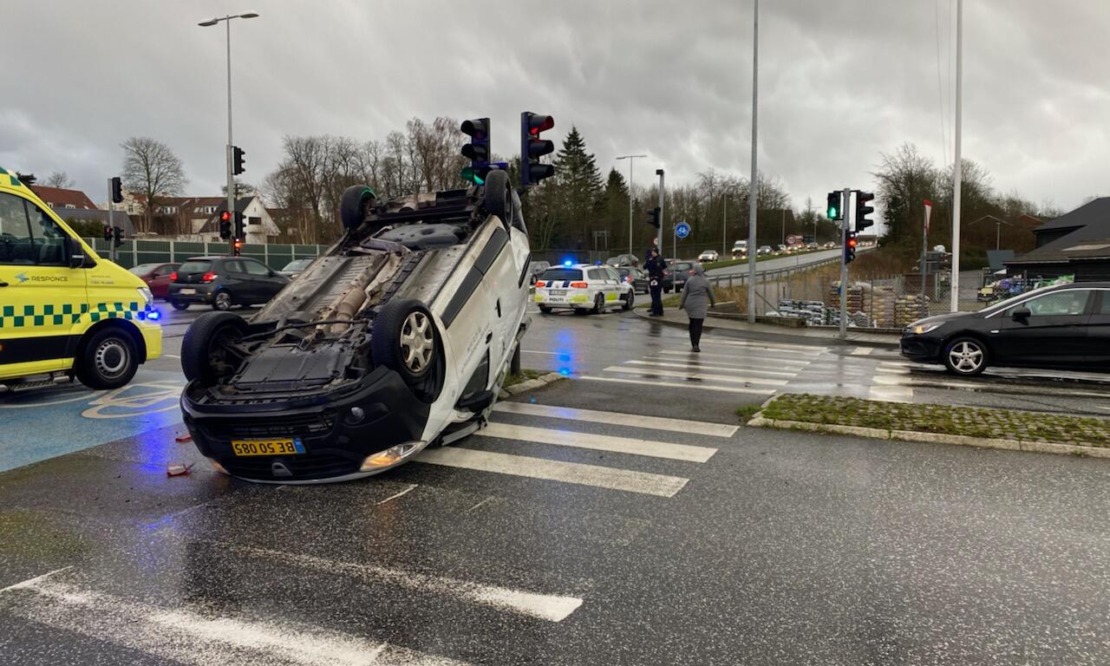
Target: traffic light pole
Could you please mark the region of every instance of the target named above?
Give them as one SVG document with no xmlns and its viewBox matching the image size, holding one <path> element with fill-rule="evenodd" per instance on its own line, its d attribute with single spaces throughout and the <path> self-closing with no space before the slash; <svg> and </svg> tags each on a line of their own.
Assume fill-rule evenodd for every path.
<svg viewBox="0 0 1110 666">
<path fill-rule="evenodd" d="M 665 226 L 663 222 L 664 202 L 664 169 L 657 169 L 656 173 L 659 177 L 659 194 L 658 203 L 659 215 L 658 220 L 659 224 L 658 231 L 659 236 L 658 241 L 659 251 L 662 256 L 663 252 L 665 239 L 662 230 Z"/>
<path fill-rule="evenodd" d="M 114 230 L 115 226 L 113 216 L 114 209 L 113 204 L 113 183 L 111 177 L 108 180 L 108 203 L 109 209 L 108 222 L 108 226 Z M 113 263 L 117 263 L 117 253 L 114 240 L 114 233 L 113 238 L 109 240 L 109 258 Z"/>
<path fill-rule="evenodd" d="M 232 106 L 231 52 L 230 41 L 230 20 L 225 20 L 227 53 L 227 82 L 228 104 L 228 137 L 226 151 L 227 211 L 234 216 L 235 209 L 234 204 L 233 165 Z M 232 244 L 232 252 L 234 247 L 234 238 Z"/>
<path fill-rule="evenodd" d="M 842 191 L 841 215 L 842 215 L 841 236 L 842 243 L 840 283 L 840 307 L 839 338 L 846 339 L 848 288 L 848 268 L 846 259 L 847 247 L 847 233 L 850 227 L 851 191 L 848 187 Z"/>
</svg>

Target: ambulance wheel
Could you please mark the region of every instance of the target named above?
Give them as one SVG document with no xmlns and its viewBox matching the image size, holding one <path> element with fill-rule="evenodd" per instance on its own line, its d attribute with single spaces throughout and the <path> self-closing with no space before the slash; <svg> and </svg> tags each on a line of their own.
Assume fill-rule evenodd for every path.
<svg viewBox="0 0 1110 666">
<path fill-rule="evenodd" d="M 193 322 L 187 330 L 182 340 L 181 351 L 181 364 L 184 375 L 190 381 L 198 380 L 207 387 L 217 383 L 219 379 L 229 376 L 236 371 L 243 358 L 243 352 L 236 346 L 248 328 L 246 321 L 238 315 L 228 312 L 205 312 Z"/>
<path fill-rule="evenodd" d="M 75 373 L 80 382 L 91 389 L 108 390 L 119 388 L 125 385 L 134 377 L 139 364 L 135 343 L 126 331 L 115 328 L 103 328 L 92 334 L 84 344 L 75 362 Z"/>
</svg>

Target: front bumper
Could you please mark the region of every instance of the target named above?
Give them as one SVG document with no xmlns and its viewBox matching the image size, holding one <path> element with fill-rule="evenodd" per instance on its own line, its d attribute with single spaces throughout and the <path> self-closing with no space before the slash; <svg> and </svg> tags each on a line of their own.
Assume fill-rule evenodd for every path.
<svg viewBox="0 0 1110 666">
<path fill-rule="evenodd" d="M 200 452 L 217 463 L 231 475 L 252 481 L 278 483 L 308 483 L 343 480 L 371 475 L 403 463 L 428 443 L 421 439 L 428 421 L 429 405 L 417 399 L 395 371 L 380 367 L 366 376 L 354 390 L 276 398 L 269 396 L 224 398 L 216 391 L 190 383 L 181 396 L 183 420 Z M 293 454 L 236 456 L 232 443 L 295 441 L 298 452 Z M 368 468 L 366 459 L 407 443 L 405 454 L 394 461 L 390 458 Z"/>
<path fill-rule="evenodd" d="M 941 362 L 941 356 L 942 346 L 940 341 L 922 337 L 917 335 L 903 336 L 900 340 L 900 352 L 903 357 L 916 362 L 927 363 L 936 363 Z"/>
</svg>

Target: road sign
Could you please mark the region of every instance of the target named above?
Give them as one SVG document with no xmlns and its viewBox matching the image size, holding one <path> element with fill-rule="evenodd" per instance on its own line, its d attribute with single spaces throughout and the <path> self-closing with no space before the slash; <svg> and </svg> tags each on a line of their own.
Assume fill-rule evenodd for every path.
<svg viewBox="0 0 1110 666">
<path fill-rule="evenodd" d="M 799 240 L 798 236 L 794 235 L 789 235 L 786 240 L 789 245 L 793 245 L 796 244 Z"/>
<path fill-rule="evenodd" d="M 683 239 L 687 237 L 690 234 L 691 228 L 689 224 L 685 222 L 678 222 L 675 227 L 675 234 L 678 238 Z"/>
</svg>

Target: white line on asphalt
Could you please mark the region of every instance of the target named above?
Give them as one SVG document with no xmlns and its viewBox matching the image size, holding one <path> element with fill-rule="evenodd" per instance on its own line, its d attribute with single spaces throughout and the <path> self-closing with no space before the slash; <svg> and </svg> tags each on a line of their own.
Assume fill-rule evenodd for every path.
<svg viewBox="0 0 1110 666">
<path fill-rule="evenodd" d="M 256 664 L 290 664 L 308 666 L 360 666 L 394 664 L 407 666 L 459 664 L 463 663 L 380 642 L 372 642 L 347 634 L 296 624 L 244 618 L 223 617 L 196 610 L 169 610 L 53 581 L 43 581 L 27 588 L 29 595 L 9 611 L 46 626 L 110 643 L 175 663 L 203 666 L 214 664 L 245 666 Z"/>
<path fill-rule="evenodd" d="M 392 500 L 400 497 L 410 492 L 416 488 L 418 484 L 412 484 L 405 489 L 391 496 L 376 503 L 376 505 L 380 505 L 388 502 Z"/>
<path fill-rule="evenodd" d="M 699 390 L 769 396 L 776 392 L 772 389 L 763 389 L 731 387 L 724 387 L 691 382 L 687 383 L 680 383 L 667 382 L 662 383 L 667 389 L 678 388 L 687 388 Z M 660 387 L 661 382 L 657 381 L 591 376 L 584 375 L 576 378 L 580 380 L 599 381 Z"/>
<path fill-rule="evenodd" d="M 182 358 L 178 355 L 170 354 L 163 354 L 162 356 L 166 358 L 171 358 L 178 359 Z"/>
<path fill-rule="evenodd" d="M 491 496 L 484 499 L 468 509 L 463 513 L 469 513 L 490 502 L 496 498 Z"/>
<path fill-rule="evenodd" d="M 890 374 L 909 375 L 912 371 L 907 367 L 902 366 L 884 365 L 880 364 L 875 370 L 880 373 Z"/>
<path fill-rule="evenodd" d="M 651 429 L 729 438 L 737 432 L 739 426 L 699 422 L 686 420 L 603 411 L 550 406 L 517 402 L 501 402 L 494 405 L 494 411 L 509 413 L 581 421 L 595 421 L 618 425 L 636 426 Z"/>
<path fill-rule="evenodd" d="M 54 570 L 31 579 L 0 589 L 0 594 L 12 590 L 29 588 L 33 588 L 47 579 L 59 573 L 69 570 L 73 566 L 69 566 Z"/>
<path fill-rule="evenodd" d="M 709 359 L 725 358 L 735 362 L 742 363 L 749 367 L 763 365 L 781 368 L 801 370 L 810 365 L 816 360 L 801 360 L 764 356 L 741 356 L 734 354 L 721 354 L 704 351 L 695 355 L 699 362 L 706 363 L 718 363 Z M 660 355 L 673 356 L 680 356 L 686 358 L 694 358 L 694 353 L 688 350 L 682 351 L 665 350 L 659 352 Z"/>
<path fill-rule="evenodd" d="M 522 456 L 449 447 L 424 451 L 415 459 L 420 462 L 509 475 L 541 479 L 672 498 L 689 480 L 685 478 L 661 475 L 600 466 L 565 462 Z"/>
<path fill-rule="evenodd" d="M 869 388 L 869 399 L 884 402 L 913 403 L 914 399 L 913 389 L 905 386 L 890 386 L 876 385 Z"/>
<path fill-rule="evenodd" d="M 326 573 L 341 573 L 366 580 L 383 581 L 413 590 L 454 596 L 464 600 L 519 614 L 553 622 L 560 622 L 582 605 L 583 599 L 569 596 L 541 594 L 443 577 L 370 565 L 344 562 L 304 555 L 219 542 L 212 542 L 221 547 L 247 554 L 276 560 L 289 564 Z M 418 460 L 428 453 L 437 453 L 445 451 L 462 451 L 462 449 L 445 448 L 425 451 Z"/>
<path fill-rule="evenodd" d="M 522 350 L 523 353 L 537 354 L 548 355 L 554 355 L 569 354 L 569 352 L 552 352 L 548 351 L 528 350 Z"/>
<path fill-rule="evenodd" d="M 703 463 L 707 461 L 718 451 L 714 448 L 703 447 L 646 440 L 559 430 L 491 423 L 477 434 L 481 436 L 505 439 L 518 440 L 587 449 L 598 450 L 676 460 Z"/>
<path fill-rule="evenodd" d="M 788 352 L 795 355 L 820 355 L 828 352 L 828 348 L 823 346 L 800 345 L 785 343 L 770 343 L 754 341 L 736 340 L 716 338 L 706 341 L 706 348 L 712 348 L 718 345 L 724 345 L 736 347 L 743 347 L 755 350 L 776 350 Z"/>
<path fill-rule="evenodd" d="M 634 360 L 625 362 L 625 365 L 640 365 L 667 368 L 692 369 L 702 369 L 722 371 L 734 370 L 742 373 L 791 378 L 797 377 L 798 371 L 788 372 L 789 371 L 766 370 L 741 366 L 725 366 L 714 363 L 699 363 L 695 362 L 679 363 L 671 363 L 651 361 Z"/>
<path fill-rule="evenodd" d="M 788 384 L 788 380 L 759 378 L 753 378 L 695 372 L 682 372 L 662 370 L 649 370 L 630 368 L 619 366 L 609 366 L 603 371 L 659 377 L 667 377 L 693 380 L 714 381 L 743 384 L 763 384 L 773 386 L 784 386 Z"/>
<path fill-rule="evenodd" d="M 874 348 L 868 347 L 856 347 L 851 353 L 851 355 L 858 356 L 869 356 L 874 350 Z"/>
</svg>

